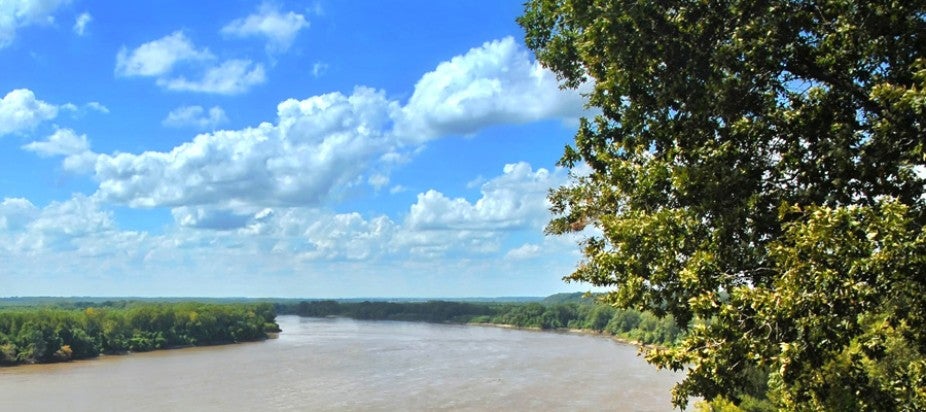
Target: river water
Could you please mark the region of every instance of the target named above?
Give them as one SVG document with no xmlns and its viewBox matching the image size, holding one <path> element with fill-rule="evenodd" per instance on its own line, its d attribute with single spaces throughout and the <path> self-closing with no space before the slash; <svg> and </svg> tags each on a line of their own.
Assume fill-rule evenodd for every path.
<svg viewBox="0 0 926 412">
<path fill-rule="evenodd" d="M 637 348 L 600 337 L 486 327 L 280 316 L 277 320 L 283 330 L 278 339 L 244 344 L 160 351 L 59 364 L 0 368 L 0 411 L 194 411 L 435 410 L 562 410 L 671 411 L 669 388 L 683 376 L 666 371 L 658 371 L 637 356 Z"/>
</svg>

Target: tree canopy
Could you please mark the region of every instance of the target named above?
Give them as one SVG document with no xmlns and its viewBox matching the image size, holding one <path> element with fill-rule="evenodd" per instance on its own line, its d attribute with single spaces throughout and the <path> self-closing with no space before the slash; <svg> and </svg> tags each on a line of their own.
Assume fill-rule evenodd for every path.
<svg viewBox="0 0 926 412">
<path fill-rule="evenodd" d="M 926 410 L 926 201 L 924 197 L 926 158 L 926 1 L 828 0 L 744 1 L 529 0 L 520 22 L 539 61 L 557 74 L 566 88 L 591 83 L 587 102 L 599 114 L 581 121 L 574 144 L 566 148 L 560 164 L 573 170 L 571 183 L 550 192 L 554 217 L 546 230 L 554 235 L 593 229 L 582 245 L 584 258 L 568 279 L 613 289 L 604 299 L 615 306 L 669 314 L 691 329 L 679 347 L 652 351 L 647 358 L 660 367 L 689 370 L 686 379 L 675 387 L 675 403 L 682 406 L 691 395 L 740 405 L 756 370 L 768 374 L 768 395 L 779 408 L 849 410 Z"/>
<path fill-rule="evenodd" d="M 276 315 L 273 305 L 267 303 L 255 304 L 206 304 L 194 302 L 154 303 L 124 302 L 68 309 L 49 306 L 0 308 L 0 366 L 27 363 L 56 362 L 96 357 L 102 353 L 118 353 L 126 351 L 145 351 L 180 346 L 207 345 L 259 340 L 268 337 L 267 332 L 279 332 L 279 327 L 274 320 Z"/>
</svg>

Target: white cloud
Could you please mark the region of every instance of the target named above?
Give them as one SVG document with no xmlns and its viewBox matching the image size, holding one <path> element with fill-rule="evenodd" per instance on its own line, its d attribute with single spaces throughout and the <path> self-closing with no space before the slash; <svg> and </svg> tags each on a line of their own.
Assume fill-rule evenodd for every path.
<svg viewBox="0 0 926 412">
<path fill-rule="evenodd" d="M 490 180 L 483 184 L 481 190 L 483 196 L 473 204 L 462 198 L 451 199 L 439 192 L 431 190 L 418 195 L 417 202 L 411 206 L 406 223 L 412 227 L 423 230 L 486 230 L 539 228 L 549 218 L 548 205 L 546 198 L 549 189 L 565 182 L 565 173 L 560 170 L 552 174 L 545 169 L 532 170 L 530 164 L 522 163 L 505 165 L 503 175 Z"/>
<path fill-rule="evenodd" d="M 506 259 L 518 260 L 522 260 L 531 259 L 539 256 L 542 252 L 541 246 L 534 244 L 525 244 L 517 248 L 513 249 L 506 253 Z"/>
<path fill-rule="evenodd" d="M 441 259 L 450 256 L 454 257 L 492 254 L 499 250 L 501 242 L 500 240 L 502 233 L 493 231 L 447 230 L 439 231 L 410 228 L 406 226 L 396 237 L 394 241 L 396 246 L 406 251 L 413 256 L 424 259 Z"/>
<path fill-rule="evenodd" d="M 44 208 L 39 216 L 29 224 L 32 231 L 48 235 L 52 234 L 57 236 L 70 238 L 88 236 L 103 231 L 112 230 L 115 226 L 112 213 L 100 210 L 99 205 L 94 199 L 81 195 L 77 195 L 73 198 L 63 202 L 53 202 Z"/>
<path fill-rule="evenodd" d="M 217 201 L 196 205 L 191 197 L 186 205 L 174 207 L 171 211 L 175 221 L 182 231 L 168 235 L 162 241 L 183 249 L 208 248 L 212 249 L 243 248 L 258 254 L 276 254 L 293 257 L 303 261 L 394 259 L 404 260 L 411 257 L 427 260 L 445 257 L 486 256 L 500 252 L 502 241 L 522 232 L 538 236 L 546 215 L 545 189 L 557 183 L 560 176 L 540 170 L 534 171 L 526 163 L 506 166 L 503 175 L 488 180 L 483 188 L 483 198 L 474 204 L 457 204 L 442 208 L 424 200 L 426 196 L 421 195 L 404 222 L 399 223 L 384 215 L 365 217 L 357 213 L 332 213 L 316 207 L 301 205 L 265 206 L 256 199 L 233 198 L 230 202 Z M 429 208 L 428 212 L 447 213 L 422 224 L 422 216 L 429 214 L 421 208 Z M 525 248 L 518 252 L 507 252 L 509 258 L 523 257 L 534 248 Z M 515 223 L 493 226 L 489 223 L 500 219 L 508 219 Z M 190 173 L 190 169 L 179 169 L 176 174 Z M 208 190 L 209 186 L 199 186 L 197 190 Z M 93 199 L 106 199 L 98 193 Z M 499 206 L 499 211 L 487 210 Z"/>
<path fill-rule="evenodd" d="M 388 184 L 390 180 L 388 176 L 381 174 L 377 173 L 372 175 L 368 179 L 368 183 L 377 190 L 379 190 Z"/>
<path fill-rule="evenodd" d="M 264 65 L 245 59 L 233 59 L 216 63 L 216 57 L 207 49 L 198 49 L 185 35 L 182 31 L 177 31 L 168 36 L 143 44 L 130 52 L 124 46 L 117 55 L 115 71 L 117 75 L 129 77 L 133 76 L 156 77 L 156 85 L 170 90 L 231 95 L 242 93 L 254 86 L 265 82 L 266 78 Z M 181 63 L 199 63 L 187 68 Z"/>
<path fill-rule="evenodd" d="M 73 26 L 73 31 L 79 36 L 84 36 L 87 26 L 92 20 L 92 16 L 88 12 L 84 12 L 77 17 Z"/>
<path fill-rule="evenodd" d="M 85 135 L 78 135 L 73 131 L 69 129 L 59 129 L 46 140 L 33 142 L 23 146 L 24 149 L 35 152 L 43 157 L 58 156 L 58 155 L 65 156 L 82 153 L 88 151 L 90 146 Z"/>
<path fill-rule="evenodd" d="M 71 0 L 5 0 L 0 3 L 0 49 L 10 46 L 15 39 L 17 30 L 24 27 L 39 24 L 50 24 L 54 22 L 53 14 L 62 6 L 69 3 Z"/>
<path fill-rule="evenodd" d="M 37 153 L 40 157 L 63 156 L 64 158 L 63 165 L 64 169 L 76 172 L 88 172 L 92 171 L 98 155 L 90 151 L 90 145 L 87 139 L 86 135 L 77 135 L 73 130 L 67 129 L 59 129 L 44 141 L 37 141 L 24 145 L 23 149 Z"/>
<path fill-rule="evenodd" d="M 198 80 L 190 80 L 182 76 L 169 79 L 158 79 L 157 84 L 170 90 L 223 94 L 237 94 L 245 92 L 253 86 L 263 83 L 265 79 L 265 72 L 262 64 L 255 64 L 249 60 L 237 59 L 226 61 L 219 65 L 207 69 L 202 78 Z"/>
<path fill-rule="evenodd" d="M 108 114 L 110 112 L 108 108 L 102 104 L 94 101 L 86 104 L 86 107 L 90 109 L 104 114 Z"/>
<path fill-rule="evenodd" d="M 343 258 L 355 260 L 366 259 L 383 252 L 382 248 L 389 244 L 389 240 L 393 237 L 396 229 L 395 224 L 386 217 L 382 216 L 368 220 L 364 219 L 357 213 L 350 213 L 346 214 L 336 214 L 330 218 L 316 220 L 305 230 L 304 235 L 315 249 L 308 252 L 306 257 L 330 259 Z"/>
<path fill-rule="evenodd" d="M 185 207 L 172 208 L 171 213 L 177 223 L 182 226 L 187 227 L 218 230 L 227 230 L 240 229 L 256 219 L 257 213 L 244 213 L 222 208 L 204 207 Z"/>
<path fill-rule="evenodd" d="M 255 213 L 267 208 L 294 207 L 323 207 L 352 188 L 365 183 L 379 189 L 390 186 L 389 170 L 415 154 L 422 146 L 401 133 L 408 130 L 409 119 L 423 119 L 431 133 L 431 108 L 420 108 L 421 100 L 413 97 L 407 107 L 385 97 L 385 92 L 359 87 L 350 95 L 331 93 L 301 100 L 289 99 L 278 105 L 276 123 L 263 123 L 255 127 L 202 134 L 166 152 L 96 154 L 86 150 L 79 163 L 74 154 L 56 153 L 70 157 L 70 168 L 92 164 L 94 177 L 99 183 L 96 195 L 103 200 L 133 207 L 170 207 L 181 226 L 232 229 L 250 224 Z M 534 170 L 526 163 L 507 165 L 502 176 L 480 183 L 483 197 L 471 203 L 465 199 L 452 199 L 434 190 L 421 193 L 402 224 L 416 234 L 403 236 L 403 241 L 427 254 L 453 246 L 445 242 L 434 243 L 430 231 L 459 231 L 459 235 L 443 237 L 457 243 L 475 242 L 483 251 L 498 248 L 497 236 L 485 233 L 502 228 L 508 230 L 536 229 L 549 217 L 545 200 L 548 189 L 565 179 L 561 171 Z M 522 93 L 529 89 L 543 96 L 560 93 L 556 84 L 533 80 L 515 81 L 513 71 L 533 79 L 534 72 L 519 69 L 535 67 L 511 39 L 488 43 L 441 65 L 435 71 L 425 75 L 416 90 L 416 96 L 432 88 L 435 76 L 443 76 L 454 67 L 470 79 L 479 74 L 508 73 L 502 89 Z M 176 108 L 164 121 L 165 125 L 190 124 L 203 127 L 217 123 L 223 116 L 217 107 L 209 114 L 200 106 Z M 511 95 L 497 94 L 479 99 L 479 105 L 499 110 L 499 122 L 510 114 Z M 391 194 L 406 190 L 402 185 L 392 185 Z M 475 123 L 486 116 L 476 113 Z M 513 87 L 526 82 L 532 87 Z M 552 117 L 563 113 L 544 112 Z M 539 91 L 541 85 L 553 91 Z M 32 146 L 38 152 L 42 146 Z"/>
<path fill-rule="evenodd" d="M 578 257 L 570 252 L 576 247 L 561 239 L 539 239 L 536 227 L 523 230 L 499 229 L 419 229 L 406 222 L 398 223 L 383 215 L 366 217 L 356 213 L 336 213 L 312 207 L 182 206 L 171 210 L 178 225 L 156 235 L 120 229 L 101 197 L 77 195 L 72 199 L 38 208 L 26 199 L 4 199 L 0 204 L 0 259 L 11 263 L 4 275 L 29 279 L 28 283 L 8 285 L 12 294 L 38 294 L 37 282 L 54 282 L 80 273 L 80 283 L 66 286 L 74 294 L 126 293 L 126 289 L 152 295 L 178 295 L 201 289 L 204 282 L 212 285 L 207 293 L 265 295 L 317 294 L 318 289 L 304 285 L 329 284 L 333 273 L 344 281 L 338 284 L 377 283 L 370 291 L 381 294 L 413 293 L 407 288 L 424 280 L 451 286 L 452 293 L 505 294 L 494 282 L 509 279 L 549 282 L 552 292 L 561 288 L 559 277 L 570 270 Z M 254 272 L 277 276 L 281 286 L 255 290 L 252 283 Z M 480 292 L 459 292 L 473 282 L 493 284 Z M 509 170 L 506 175 L 490 178 L 488 182 L 503 180 L 515 171 Z M 503 244 L 522 244 L 514 249 L 501 248 Z M 351 286 L 350 293 L 366 293 Z M 537 277 L 546 272 L 549 278 Z M 427 287 L 416 289 L 426 293 Z"/>
<path fill-rule="evenodd" d="M 62 202 L 52 202 L 43 208 L 38 209 L 25 199 L 7 199 L 0 203 L 0 223 L 5 221 L 6 231 L 0 230 L 0 252 L 6 251 L 18 256 L 48 253 L 74 252 L 79 256 L 96 256 L 130 252 L 139 253 L 138 241 L 144 239 L 145 235 L 133 232 L 121 231 L 116 227 L 112 212 L 102 210 L 97 199 L 81 195 L 76 195 L 72 198 Z"/>
<path fill-rule="evenodd" d="M 28 223 L 32 221 L 39 210 L 29 201 L 23 198 L 5 198 L 0 204 L 0 233 L 7 231 L 11 232 L 21 230 L 26 227 Z"/>
<path fill-rule="evenodd" d="M 259 8 L 257 12 L 242 19 L 233 20 L 221 29 L 221 33 L 228 36 L 245 37 L 259 36 L 267 39 L 267 52 L 284 52 L 290 48 L 296 36 L 300 30 L 310 26 L 304 15 L 291 12 L 284 14 L 280 12 L 279 8 L 269 3 L 264 3 Z"/>
<path fill-rule="evenodd" d="M 13 133 L 23 132 L 32 129 L 42 122 L 56 117 L 58 113 L 58 109 L 56 106 L 37 99 L 32 91 L 28 89 L 15 89 L 6 94 L 0 101 L 0 136 Z"/>
<path fill-rule="evenodd" d="M 171 210 L 175 220 L 182 227 L 194 229 L 207 229 L 224 237 L 223 243 L 234 244 L 263 253 L 297 257 L 301 261 L 362 260 L 403 260 L 409 258 L 438 259 L 445 256 L 462 256 L 483 255 L 496 252 L 500 249 L 500 239 L 512 232 L 506 231 L 479 231 L 457 230 L 434 231 L 422 230 L 398 223 L 383 215 L 365 218 L 358 213 L 333 213 L 320 209 L 297 207 L 254 209 L 248 212 L 219 207 L 183 207 Z M 188 236 L 185 246 L 214 242 L 210 235 Z"/>
<path fill-rule="evenodd" d="M 336 214 L 312 208 L 264 208 L 245 213 L 222 208 L 206 207 L 183 207 L 172 210 L 175 221 L 183 227 L 212 230 L 205 235 L 206 243 L 215 241 L 210 232 L 223 237 L 224 241 L 266 254 L 295 257 L 300 260 L 354 260 L 381 257 L 396 250 L 389 249 L 400 227 L 387 217 L 382 216 L 366 219 L 357 213 Z M 200 235 L 188 235 L 185 241 L 191 244 L 203 244 L 203 232 L 199 230 Z"/>
<path fill-rule="evenodd" d="M 442 118 L 432 116 L 440 108 L 420 107 L 425 91 L 434 90 L 434 76 L 440 77 L 457 67 L 466 78 L 482 78 L 490 74 L 507 73 L 501 90 L 516 92 L 514 97 L 505 93 L 487 95 L 474 100 L 459 98 L 459 102 L 498 111 L 495 115 L 474 113 L 475 128 L 490 125 L 484 119 L 491 118 L 501 122 L 519 120 L 510 105 L 528 90 L 565 101 L 555 83 L 537 82 L 535 72 L 521 69 L 535 67 L 511 39 L 486 44 L 442 65 L 422 78 L 411 101 L 404 109 L 397 101 L 386 99 L 385 92 L 359 87 L 350 95 L 331 93 L 301 100 L 289 99 L 277 105 L 277 121 L 239 130 L 224 130 L 203 134 L 166 152 L 94 154 L 86 146 L 86 137 L 78 137 L 67 146 L 63 137 L 29 145 L 32 150 L 45 155 L 62 155 L 75 169 L 92 164 L 92 175 L 99 183 L 95 199 L 135 207 L 170 207 L 178 227 L 264 234 L 274 225 L 299 224 L 301 229 L 268 249 L 298 249 L 291 242 L 301 245 L 307 257 L 327 247 L 325 241 L 317 241 L 320 231 L 307 238 L 309 223 L 292 211 L 323 207 L 358 185 L 368 184 L 380 189 L 390 185 L 389 169 L 405 161 L 423 146 L 403 134 L 411 124 L 425 128 L 430 133 L 447 133 Z M 390 250 L 402 249 L 417 256 L 433 257 L 463 249 L 480 253 L 500 251 L 502 232 L 538 231 L 549 217 L 546 200 L 547 190 L 565 181 L 564 171 L 534 170 L 524 162 L 505 166 L 502 176 L 475 183 L 481 188 L 481 197 L 474 201 L 452 199 L 435 190 L 420 193 L 401 225 L 387 219 L 377 224 L 391 226 Z M 219 109 L 208 115 L 202 106 L 176 108 L 163 123 L 209 125 L 222 118 Z M 566 111 L 532 112 L 531 116 L 561 116 Z M 392 185 L 391 194 L 406 190 L 402 185 Z M 440 92 L 452 97 L 460 94 L 450 88 Z M 530 79 L 517 82 L 512 71 Z M 345 221 L 356 222 L 357 217 L 349 217 Z"/>
<path fill-rule="evenodd" d="M 215 106 L 207 110 L 200 106 L 197 105 L 193 106 L 182 106 L 172 110 L 162 122 L 163 125 L 171 127 L 191 127 L 202 130 L 209 129 L 213 129 L 219 125 L 228 121 L 228 119 L 224 111 L 221 107 Z"/>
<path fill-rule="evenodd" d="M 100 196 L 110 201 L 141 207 L 167 206 L 171 207 L 203 205 L 268 206 L 292 205 L 313 206 L 322 204 L 355 182 L 379 156 L 391 147 L 389 137 L 383 133 L 398 105 L 386 99 L 383 92 L 359 87 L 351 96 L 334 93 L 314 97 L 300 101 L 292 99 L 279 103 L 277 124 L 264 123 L 258 126 L 241 130 L 226 130 L 197 136 L 194 140 L 176 147 L 169 152 L 146 152 L 138 155 L 125 153 L 99 156 L 95 170 Z"/>
<path fill-rule="evenodd" d="M 329 66 L 328 64 L 320 62 L 317 62 L 313 64 L 312 71 L 312 76 L 316 78 L 321 77 L 328 70 Z"/>
<path fill-rule="evenodd" d="M 72 118 L 81 118 L 91 111 L 105 114 L 109 114 L 109 109 L 105 106 L 98 102 L 90 102 L 79 106 L 73 103 L 66 103 L 58 106 L 59 111 L 65 111 L 70 112 Z"/>
<path fill-rule="evenodd" d="M 215 59 L 213 55 L 206 49 L 197 49 L 182 31 L 177 31 L 167 36 L 141 45 L 130 52 L 124 47 L 117 53 L 115 73 L 122 76 L 140 76 L 153 77 L 165 75 L 171 72 L 178 63 L 189 61 L 199 61 Z"/>
<path fill-rule="evenodd" d="M 404 118 L 399 127 L 400 133 L 407 139 L 420 142 L 448 134 L 470 134 L 491 125 L 529 122 L 549 118 L 570 118 L 580 116 L 583 111 L 584 99 L 577 90 L 560 90 L 554 74 L 531 60 L 527 51 L 521 47 L 509 36 L 501 40 L 491 41 L 439 65 L 435 70 L 425 74 L 417 83 L 413 94 L 404 110 Z"/>
</svg>

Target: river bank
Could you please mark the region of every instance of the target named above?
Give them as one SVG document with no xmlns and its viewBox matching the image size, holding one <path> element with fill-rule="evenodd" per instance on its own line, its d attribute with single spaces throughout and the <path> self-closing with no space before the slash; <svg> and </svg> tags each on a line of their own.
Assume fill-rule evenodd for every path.
<svg viewBox="0 0 926 412">
<path fill-rule="evenodd" d="M 273 306 L 268 304 L 205 304 L 193 302 L 171 303 L 145 303 L 126 302 L 109 306 L 66 309 L 50 307 L 6 308 L 0 310 L 0 366 L 65 362 L 74 360 L 95 358 L 104 354 L 123 354 L 184 347 L 218 345 L 267 339 L 269 335 L 280 330 Z"/>
<path fill-rule="evenodd" d="M 512 410 L 593 411 L 598 410 L 671 411 L 670 389 L 683 375 L 655 369 L 638 357 L 634 348 L 604 339 L 565 333 L 539 333 L 495 327 L 468 327 L 432 323 L 363 321 L 341 318 L 308 318 L 281 315 L 276 320 L 284 331 L 276 339 L 244 344 L 139 353 L 128 356 L 107 356 L 93 361 L 0 369 L 0 410 L 39 411 L 66 409 L 73 412 L 108 410 L 158 411 L 183 410 L 211 411 L 398 410 Z"/>
</svg>

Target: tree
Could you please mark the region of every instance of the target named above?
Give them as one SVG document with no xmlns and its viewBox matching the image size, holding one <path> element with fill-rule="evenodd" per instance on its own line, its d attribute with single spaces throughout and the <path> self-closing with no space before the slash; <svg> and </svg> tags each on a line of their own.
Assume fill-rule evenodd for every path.
<svg viewBox="0 0 926 412">
<path fill-rule="evenodd" d="M 924 197 L 926 119 L 926 1 L 890 1 L 829 0 L 743 1 L 530 0 L 518 21 L 539 61 L 557 74 L 566 88 L 589 84 L 588 104 L 599 114 L 580 122 L 574 145 L 567 146 L 559 164 L 572 170 L 572 182 L 551 192 L 553 218 L 547 233 L 560 234 L 596 228 L 583 242 L 584 259 L 567 279 L 613 288 L 603 299 L 616 306 L 672 315 L 689 332 L 677 347 L 649 352 L 648 359 L 660 367 L 688 370 L 686 379 L 674 388 L 674 403 L 682 406 L 691 395 L 739 405 L 748 373 L 768 370 L 771 395 L 779 407 L 793 409 L 926 410 L 926 201 Z"/>
</svg>

